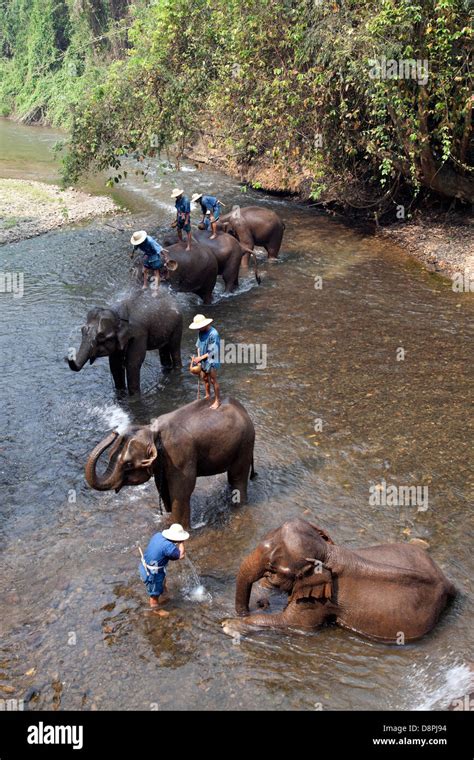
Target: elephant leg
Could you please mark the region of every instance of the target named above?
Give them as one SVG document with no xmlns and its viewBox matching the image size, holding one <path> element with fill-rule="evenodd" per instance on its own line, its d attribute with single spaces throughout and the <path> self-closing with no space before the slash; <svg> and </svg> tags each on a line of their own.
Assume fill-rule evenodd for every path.
<svg viewBox="0 0 474 760">
<path fill-rule="evenodd" d="M 134 340 L 127 350 L 126 365 L 127 382 L 129 394 L 132 395 L 140 393 L 140 370 L 146 355 L 146 340 Z"/>
<path fill-rule="evenodd" d="M 114 382 L 116 390 L 123 390 L 126 388 L 125 377 L 125 368 L 123 364 L 123 352 L 117 352 L 110 355 L 109 358 L 109 365 L 111 373 L 113 377 Z"/>
<path fill-rule="evenodd" d="M 238 286 L 238 276 L 240 264 L 240 255 L 237 261 L 232 261 L 228 262 L 223 272 L 222 271 L 222 276 L 225 286 L 225 292 L 230 293 L 234 291 Z"/>
<path fill-rule="evenodd" d="M 262 613 L 256 613 L 244 617 L 225 619 L 221 624 L 225 633 L 231 636 L 236 636 L 268 628 L 280 628 L 293 627 L 311 629 L 320 627 L 328 618 L 328 612 L 325 605 L 318 602 L 306 603 L 290 602 L 283 612 L 270 614 Z"/>
<path fill-rule="evenodd" d="M 211 292 L 207 291 L 201 291 L 197 292 L 197 294 L 202 300 L 204 305 L 210 305 L 212 302 L 212 290 Z"/>
<path fill-rule="evenodd" d="M 235 462 L 233 462 L 227 471 L 227 480 L 230 486 L 233 491 L 238 491 L 239 499 L 234 503 L 241 504 L 247 504 L 247 488 L 249 480 L 250 470 L 252 466 L 253 444 L 250 452 L 247 450 L 249 446 L 244 443 L 245 448 L 244 455 L 240 459 Z"/>
<path fill-rule="evenodd" d="M 280 230 L 272 235 L 271 240 L 264 246 L 267 252 L 269 259 L 276 259 L 280 250 L 282 240 L 283 236 L 283 230 Z"/>
<path fill-rule="evenodd" d="M 181 472 L 174 474 L 174 481 L 168 479 L 170 496 L 171 510 L 173 518 L 173 522 L 179 523 L 186 529 L 190 528 L 190 502 L 196 481 L 196 474 L 186 476 Z"/>
<path fill-rule="evenodd" d="M 170 338 L 168 345 L 168 349 L 171 355 L 172 363 L 174 368 L 178 368 L 182 366 L 181 353 L 181 330 L 176 330 Z"/>
<path fill-rule="evenodd" d="M 246 461 L 243 463 L 240 461 L 230 466 L 227 474 L 229 486 L 238 498 L 232 498 L 232 503 L 239 505 L 247 503 L 247 490 L 250 468 L 250 462 Z"/>
<path fill-rule="evenodd" d="M 160 361 L 163 369 L 168 370 L 173 368 L 173 364 L 170 352 L 168 346 L 165 346 L 159 349 Z"/>
</svg>

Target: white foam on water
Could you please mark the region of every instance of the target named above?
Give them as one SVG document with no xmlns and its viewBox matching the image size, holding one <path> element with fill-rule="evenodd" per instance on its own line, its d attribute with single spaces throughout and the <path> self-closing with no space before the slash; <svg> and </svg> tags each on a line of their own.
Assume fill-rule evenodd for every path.
<svg viewBox="0 0 474 760">
<path fill-rule="evenodd" d="M 423 695 L 420 703 L 409 707 L 417 711 L 426 711 L 437 709 L 447 708 L 453 700 L 461 698 L 474 690 L 474 674 L 470 667 L 464 663 L 452 665 L 440 672 L 434 673 L 432 668 L 419 670 L 416 675 L 417 692 Z"/>
<path fill-rule="evenodd" d="M 210 593 L 206 591 L 205 587 L 201 584 L 188 591 L 185 596 L 189 601 L 200 603 L 204 602 L 208 602 L 212 600 Z"/>
<path fill-rule="evenodd" d="M 197 171 L 195 167 L 193 166 L 187 165 L 183 165 L 182 167 L 181 165 L 180 171 L 185 172 L 195 172 Z"/>
<path fill-rule="evenodd" d="M 115 404 L 110 404 L 103 407 L 98 406 L 90 408 L 90 413 L 100 418 L 105 424 L 108 429 L 112 429 L 121 435 L 127 430 L 131 423 L 129 415 L 119 406 Z"/>
</svg>

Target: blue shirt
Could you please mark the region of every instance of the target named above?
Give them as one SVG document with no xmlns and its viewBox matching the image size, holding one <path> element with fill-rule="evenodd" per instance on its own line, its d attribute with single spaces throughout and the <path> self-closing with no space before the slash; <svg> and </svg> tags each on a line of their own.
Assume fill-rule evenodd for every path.
<svg viewBox="0 0 474 760">
<path fill-rule="evenodd" d="M 163 250 L 162 246 L 154 239 L 150 236 L 147 236 L 145 240 L 137 247 L 144 253 L 144 265 L 149 268 L 159 269 L 162 265 L 161 251 Z"/>
<path fill-rule="evenodd" d="M 182 197 L 177 198 L 175 203 L 175 207 L 177 211 L 177 218 L 182 217 L 185 215 L 190 213 L 190 202 L 188 198 L 184 195 L 180 196 Z"/>
<path fill-rule="evenodd" d="M 214 327 L 210 326 L 205 330 L 199 331 L 198 337 L 196 343 L 196 347 L 200 355 L 208 353 L 209 357 L 201 362 L 202 369 L 206 372 L 209 372 L 211 368 L 218 369 L 220 368 L 220 363 L 219 359 L 220 353 L 220 338 L 217 331 Z"/>
<path fill-rule="evenodd" d="M 203 195 L 200 200 L 201 207 L 204 215 L 208 211 L 212 211 L 218 208 L 219 205 L 218 200 L 216 197 L 208 195 Z"/>
<path fill-rule="evenodd" d="M 163 568 L 168 564 L 169 560 L 177 560 L 181 557 L 179 550 L 175 543 L 165 538 L 161 532 L 157 532 L 152 537 L 144 553 L 145 561 L 148 564 L 156 564 Z M 147 574 L 142 563 L 140 561 L 139 569 L 142 580 L 147 580 Z M 163 575 L 165 571 L 163 570 L 158 571 Z"/>
</svg>

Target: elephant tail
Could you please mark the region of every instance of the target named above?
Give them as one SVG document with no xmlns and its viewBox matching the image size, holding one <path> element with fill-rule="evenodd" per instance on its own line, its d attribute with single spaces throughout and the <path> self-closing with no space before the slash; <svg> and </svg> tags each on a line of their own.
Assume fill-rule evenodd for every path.
<svg viewBox="0 0 474 760">
<path fill-rule="evenodd" d="M 253 257 L 255 272 L 255 278 L 257 282 L 258 285 L 262 284 L 261 283 L 261 278 L 258 272 L 258 266 L 257 257 L 253 249 L 248 248 L 242 246 L 242 250 L 251 257 Z"/>
<path fill-rule="evenodd" d="M 255 471 L 254 466 L 254 458 L 252 454 L 251 468 L 250 475 L 250 479 L 253 480 L 259 474 Z"/>
</svg>

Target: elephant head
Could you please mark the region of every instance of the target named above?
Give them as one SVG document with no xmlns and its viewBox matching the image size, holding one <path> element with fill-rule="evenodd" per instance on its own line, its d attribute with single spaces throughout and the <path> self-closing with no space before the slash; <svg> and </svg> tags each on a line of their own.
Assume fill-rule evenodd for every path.
<svg viewBox="0 0 474 760">
<path fill-rule="evenodd" d="M 87 461 L 85 469 L 85 476 L 88 483 L 92 488 L 102 491 L 109 490 L 120 491 L 122 487 L 129 485 L 139 485 L 147 482 L 154 473 L 153 467 L 158 455 L 154 434 L 149 426 L 144 426 L 136 429 L 132 429 L 121 435 L 115 432 L 111 433 L 93 449 Z M 105 471 L 101 476 L 97 472 L 97 463 L 102 454 L 110 447 L 109 460 Z"/>
<path fill-rule="evenodd" d="M 274 587 L 291 593 L 296 582 L 315 570 L 315 563 L 323 563 L 327 554 L 327 543 L 333 544 L 332 539 L 321 529 L 299 517 L 284 523 L 281 527 L 265 536 L 252 553 L 243 560 L 238 573 L 236 589 L 236 610 L 239 615 L 247 615 L 249 611 L 249 603 L 252 585 L 263 577 Z"/>
<path fill-rule="evenodd" d="M 129 340 L 129 325 L 128 320 L 120 316 L 116 311 L 106 308 L 94 308 L 88 312 L 86 324 L 82 328 L 82 341 L 75 358 L 69 358 L 68 363 L 71 370 L 79 372 L 87 361 L 91 364 L 99 357 L 109 356 L 115 352 L 124 350 Z"/>
</svg>

